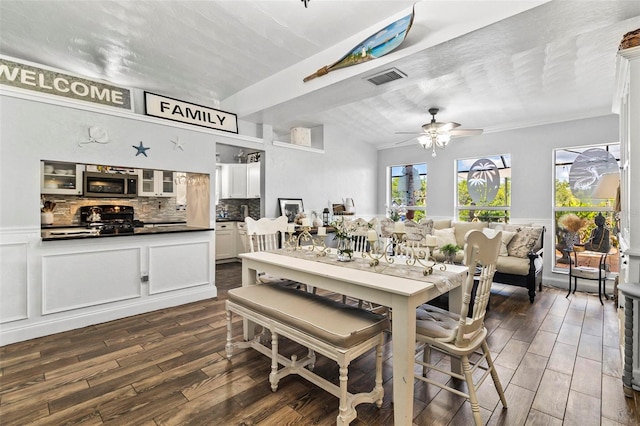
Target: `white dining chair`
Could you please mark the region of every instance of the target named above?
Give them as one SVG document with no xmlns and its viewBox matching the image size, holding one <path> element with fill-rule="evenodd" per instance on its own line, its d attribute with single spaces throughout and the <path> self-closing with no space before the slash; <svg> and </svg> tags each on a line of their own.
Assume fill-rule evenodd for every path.
<svg viewBox="0 0 640 426">
<path fill-rule="evenodd" d="M 464 262 L 470 271 L 464 284 L 462 305 L 460 313 L 451 312 L 426 304 L 417 308 L 416 340 L 424 344 L 422 361 L 415 361 L 423 367 L 421 375 L 417 374 L 416 378 L 468 399 L 470 403 L 475 425 L 480 426 L 482 422 L 477 395 L 477 390 L 490 373 L 504 409 L 507 409 L 507 402 L 486 341 L 487 330 L 483 324 L 501 243 L 501 231 L 491 239 L 480 231 L 474 230 L 467 233 L 464 251 L 465 255 Z M 430 350 L 435 350 L 460 360 L 462 367 L 462 374 L 435 367 L 430 362 Z M 432 369 L 466 382 L 468 391 L 464 392 L 427 377 L 427 369 Z M 484 370 L 482 375 L 474 384 L 473 373 L 479 369 Z M 470 304 L 474 287 L 474 280 L 478 281 L 471 313 Z M 478 349 L 482 350 L 478 357 L 471 357 Z"/>
<path fill-rule="evenodd" d="M 245 218 L 247 243 L 251 252 L 257 252 L 273 250 L 283 247 L 284 245 L 288 222 L 288 218 L 284 215 L 274 219 L 268 218 L 263 218 L 256 220 L 250 217 Z M 263 272 L 258 272 L 258 282 L 265 284 L 276 283 L 278 284 L 299 287 L 302 285 L 293 281 L 272 276 Z"/>
</svg>

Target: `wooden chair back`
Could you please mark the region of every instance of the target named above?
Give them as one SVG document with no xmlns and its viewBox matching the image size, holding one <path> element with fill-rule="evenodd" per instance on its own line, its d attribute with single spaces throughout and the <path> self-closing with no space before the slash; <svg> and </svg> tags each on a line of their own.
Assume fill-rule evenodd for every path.
<svg viewBox="0 0 640 426">
<path fill-rule="evenodd" d="M 455 345 L 459 347 L 467 346 L 476 335 L 481 332 L 484 326 L 484 319 L 490 296 L 491 286 L 496 269 L 496 265 L 501 245 L 501 232 L 496 233 L 493 238 L 489 238 L 481 231 L 473 230 L 466 235 L 464 264 L 470 269 L 463 291 L 463 300 L 458 328 L 456 335 Z M 469 308 L 474 286 L 474 280 L 478 281 L 474 299 L 472 316 L 468 319 Z"/>
<path fill-rule="evenodd" d="M 354 252 L 363 252 L 368 251 L 369 245 L 367 237 L 370 229 L 375 230 L 379 235 L 379 226 L 378 219 L 374 218 L 369 221 L 363 218 L 356 218 L 354 219 L 344 219 L 345 226 L 349 229 L 353 229 L 354 247 Z"/>
<path fill-rule="evenodd" d="M 274 219 L 266 218 L 262 218 L 257 221 L 249 217 L 245 218 L 247 237 L 248 244 L 251 252 L 256 252 L 272 250 L 283 247 L 287 228 L 288 220 L 284 215 Z"/>
</svg>

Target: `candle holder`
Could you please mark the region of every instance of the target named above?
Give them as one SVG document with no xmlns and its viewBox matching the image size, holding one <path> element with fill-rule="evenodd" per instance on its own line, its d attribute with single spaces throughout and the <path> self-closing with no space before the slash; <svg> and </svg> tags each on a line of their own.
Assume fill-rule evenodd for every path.
<svg viewBox="0 0 640 426">
<path fill-rule="evenodd" d="M 405 265 L 412 266 L 419 265 L 423 267 L 423 276 L 432 275 L 434 267 L 438 264 L 436 259 L 431 256 L 436 246 L 434 245 L 427 246 L 426 250 L 419 247 L 415 247 L 407 245 L 406 234 L 402 232 L 394 232 L 391 236 L 391 240 L 381 251 L 379 241 L 369 239 L 370 247 L 370 251 L 361 253 L 363 258 L 370 257 L 369 266 L 374 267 L 380 265 L 380 260 L 384 258 L 388 264 L 393 264 L 399 258 L 406 257 Z M 439 270 L 446 271 L 446 265 L 440 263 Z"/>
<path fill-rule="evenodd" d="M 320 236 L 314 237 L 310 232 L 311 226 L 301 226 L 301 231 L 297 236 L 293 230 L 287 230 L 288 235 L 289 235 L 285 242 L 287 252 L 290 252 L 296 250 L 302 250 L 303 246 L 300 244 L 311 242 L 305 246 L 311 248 L 307 249 L 311 252 L 317 252 L 316 256 L 326 256 L 329 251 L 325 244 L 324 236 Z"/>
</svg>

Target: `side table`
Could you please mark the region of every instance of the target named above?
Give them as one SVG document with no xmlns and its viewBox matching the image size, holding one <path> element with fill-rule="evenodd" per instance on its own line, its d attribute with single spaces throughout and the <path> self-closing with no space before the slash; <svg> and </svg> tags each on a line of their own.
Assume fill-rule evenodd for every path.
<svg viewBox="0 0 640 426">
<path fill-rule="evenodd" d="M 604 293 L 606 299 L 608 300 L 606 293 L 606 283 L 607 263 L 609 252 L 579 251 L 572 250 L 569 254 L 573 256 L 569 264 L 569 291 L 566 297 L 575 292 L 577 288 L 577 279 L 598 280 L 598 296 L 601 304 L 603 304 L 602 295 Z M 598 262 L 598 267 L 584 266 L 580 266 L 579 260 L 581 259 L 594 260 Z M 573 282 L 573 292 L 572 289 L 572 280 Z"/>
</svg>

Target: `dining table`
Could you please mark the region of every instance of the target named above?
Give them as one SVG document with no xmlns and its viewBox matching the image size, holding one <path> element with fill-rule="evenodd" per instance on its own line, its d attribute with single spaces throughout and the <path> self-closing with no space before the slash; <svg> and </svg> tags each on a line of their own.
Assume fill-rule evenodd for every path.
<svg viewBox="0 0 640 426">
<path fill-rule="evenodd" d="M 391 308 L 393 406 L 395 425 L 411 425 L 413 414 L 414 362 L 416 346 L 416 307 L 445 293 L 449 292 L 449 309 L 459 313 L 462 301 L 462 283 L 467 279 L 468 267 L 460 265 L 446 265 L 446 270 L 441 270 L 442 265 L 435 265 L 432 274 L 425 274 L 423 265 L 408 265 L 403 256 L 384 258 L 376 266 L 368 254 L 355 253 L 353 262 L 339 262 L 335 250 L 284 249 L 240 254 L 242 265 L 242 286 L 259 285 L 257 278 L 260 272 L 305 284 L 309 288 L 314 287 Z M 245 320 L 244 327 L 244 339 L 252 339 L 254 325 Z"/>
</svg>

